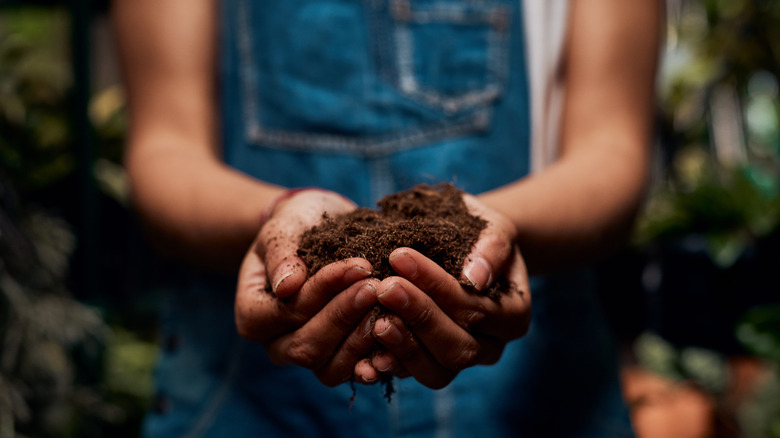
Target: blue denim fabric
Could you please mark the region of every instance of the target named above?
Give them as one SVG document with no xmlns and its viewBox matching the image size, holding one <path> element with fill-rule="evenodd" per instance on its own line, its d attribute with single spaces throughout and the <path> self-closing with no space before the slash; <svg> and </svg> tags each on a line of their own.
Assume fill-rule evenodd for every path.
<svg viewBox="0 0 780 438">
<path fill-rule="evenodd" d="M 290 187 L 315 185 L 340 192 L 364 206 L 372 206 L 381 196 L 422 183 L 451 182 L 468 192 L 479 193 L 522 178 L 529 170 L 529 119 L 521 3 L 515 0 L 300 0 L 269 1 L 229 0 L 222 2 L 222 30 L 221 97 L 224 158 L 228 164 L 259 179 Z M 428 390 L 411 379 L 395 380 L 396 393 L 388 404 L 380 386 L 358 386 L 354 406 L 348 408 L 352 390 L 348 384 L 333 389 L 322 386 L 308 369 L 273 366 L 261 347 L 238 338 L 233 321 L 234 280 L 198 274 L 171 296 L 162 326 L 168 341 L 156 371 L 158 402 L 145 423 L 145 437 L 186 437 L 290 436 L 335 437 L 632 437 L 617 378 L 616 354 L 585 271 L 532 281 L 533 317 L 529 335 L 508 345 L 498 364 L 467 369 L 443 390 Z"/>
</svg>

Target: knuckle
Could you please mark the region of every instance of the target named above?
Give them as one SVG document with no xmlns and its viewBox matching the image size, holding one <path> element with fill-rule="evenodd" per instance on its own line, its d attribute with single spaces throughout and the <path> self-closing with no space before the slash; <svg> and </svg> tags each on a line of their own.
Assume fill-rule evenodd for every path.
<svg viewBox="0 0 780 438">
<path fill-rule="evenodd" d="M 410 329 L 415 330 L 425 329 L 427 327 L 431 325 L 434 315 L 434 313 L 430 306 L 426 305 L 412 316 L 413 317 L 406 320 L 406 324 Z"/>
<path fill-rule="evenodd" d="M 370 352 L 371 348 L 375 346 L 375 341 L 369 336 L 364 337 L 364 336 L 357 335 L 355 336 L 349 336 L 342 346 L 342 350 L 345 357 L 354 359 L 356 361 Z"/>
<path fill-rule="evenodd" d="M 438 277 L 433 279 L 432 279 L 428 286 L 432 291 L 447 292 L 452 290 L 452 283 L 450 282 L 448 277 Z"/>
<path fill-rule="evenodd" d="M 507 262 L 511 260 L 511 257 L 513 253 L 513 242 L 508 239 L 501 239 L 498 247 L 500 252 L 507 261 Z"/>
<path fill-rule="evenodd" d="M 403 334 L 401 343 L 392 347 L 392 353 L 402 362 L 413 362 L 420 359 L 421 347 L 414 335 L 410 331 Z"/>
<path fill-rule="evenodd" d="M 294 364 L 309 369 L 317 369 L 322 365 L 323 361 L 322 354 L 315 345 L 297 338 L 294 338 L 290 343 L 287 353 L 288 359 Z"/>
<path fill-rule="evenodd" d="M 400 356 L 407 360 L 412 360 L 417 357 L 420 353 L 421 347 L 416 338 L 410 333 L 405 338 L 404 348 L 401 348 L 401 352 Z"/>
<path fill-rule="evenodd" d="M 475 342 L 469 342 L 461 348 L 456 350 L 455 354 L 450 362 L 450 368 L 454 370 L 461 370 L 476 365 L 479 352 L 479 345 Z"/>
<path fill-rule="evenodd" d="M 289 312 L 286 318 L 289 326 L 294 327 L 301 327 L 312 318 L 308 315 L 299 311 L 289 311 Z"/>
<path fill-rule="evenodd" d="M 354 323 L 347 313 L 340 308 L 335 308 L 331 314 L 332 322 L 336 329 L 342 332 L 347 332 L 353 329 Z"/>
<path fill-rule="evenodd" d="M 460 326 L 467 330 L 472 327 L 480 323 L 485 320 L 487 314 L 487 310 L 483 304 L 476 304 L 473 308 L 465 309 L 462 314 L 460 320 L 458 322 Z"/>
</svg>

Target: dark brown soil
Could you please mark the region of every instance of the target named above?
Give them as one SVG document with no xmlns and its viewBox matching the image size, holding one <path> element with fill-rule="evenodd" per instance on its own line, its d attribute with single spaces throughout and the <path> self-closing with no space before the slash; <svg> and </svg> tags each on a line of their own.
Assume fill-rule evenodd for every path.
<svg viewBox="0 0 780 438">
<path fill-rule="evenodd" d="M 335 218 L 325 215 L 321 224 L 303 234 L 298 253 L 306 263 L 311 276 L 327 264 L 350 257 L 363 257 L 373 265 L 374 276 L 381 279 L 395 274 L 389 263 L 389 255 L 395 248 L 408 247 L 415 249 L 434 261 L 456 278 L 460 278 L 463 262 L 488 222 L 469 213 L 462 199 L 462 192 L 448 184 L 433 186 L 421 185 L 410 190 L 387 196 L 378 203 L 380 210 L 360 208 L 348 214 Z"/>
</svg>

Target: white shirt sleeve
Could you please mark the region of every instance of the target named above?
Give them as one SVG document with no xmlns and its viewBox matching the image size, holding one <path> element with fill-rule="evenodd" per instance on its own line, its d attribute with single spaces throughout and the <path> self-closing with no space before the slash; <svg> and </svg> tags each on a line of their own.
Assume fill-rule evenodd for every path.
<svg viewBox="0 0 780 438">
<path fill-rule="evenodd" d="M 529 81 L 531 129 L 531 171 L 537 171 L 548 165 L 557 159 L 559 150 L 561 116 L 562 115 L 565 79 L 563 70 L 564 52 L 568 22 L 569 0 L 520 0 L 523 4 L 526 39 L 526 52 Z"/>
</svg>

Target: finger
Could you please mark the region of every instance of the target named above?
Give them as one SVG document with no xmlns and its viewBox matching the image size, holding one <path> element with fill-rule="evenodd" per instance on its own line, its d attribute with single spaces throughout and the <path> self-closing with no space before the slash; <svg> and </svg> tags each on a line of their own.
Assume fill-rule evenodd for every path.
<svg viewBox="0 0 780 438">
<path fill-rule="evenodd" d="M 298 216 L 273 218 L 264 225 L 259 234 L 259 254 L 265 261 L 272 291 L 279 297 L 287 297 L 297 292 L 306 280 L 308 273 L 305 263 L 297 254 L 300 235 L 311 226 Z"/>
<path fill-rule="evenodd" d="M 480 346 L 473 337 L 439 308 L 427 294 L 402 277 L 390 277 L 380 283 L 378 290 L 380 303 L 406 323 L 404 328 L 414 334 L 414 338 L 419 340 L 436 360 L 440 364 L 448 369 L 457 371 L 477 363 Z M 381 341 L 393 341 L 403 347 L 413 347 L 409 343 L 397 337 L 399 330 L 393 330 L 383 335 L 378 321 L 373 331 Z M 414 374 L 414 368 L 404 359 L 409 356 L 404 350 L 400 356 L 396 351 L 391 350 L 404 364 L 407 369 Z M 384 322 L 391 321 L 387 317 Z"/>
<path fill-rule="evenodd" d="M 355 305 L 360 307 L 364 316 L 354 329 L 348 334 L 342 344 L 333 348 L 335 352 L 325 365 L 317 369 L 315 373 L 322 383 L 328 386 L 335 386 L 348 380 L 354 376 L 357 364 L 367 358 L 377 346 L 371 332 L 373 317 L 370 308 L 359 304 L 360 299 L 366 299 L 357 295 Z M 364 380 L 355 378 L 358 383 L 371 383 L 379 376 L 366 376 Z M 373 290 L 364 290 L 359 293 L 376 293 L 374 285 L 370 285 Z M 376 303 L 375 299 L 370 302 Z M 379 281 L 372 278 L 374 282 Z"/>
<path fill-rule="evenodd" d="M 328 264 L 322 268 L 313 276 L 306 281 L 301 288 L 299 293 L 289 297 L 285 300 L 285 304 L 299 314 L 299 317 L 306 321 L 317 313 L 339 293 L 349 288 L 355 283 L 370 276 L 372 271 L 372 264 L 365 259 L 356 257 L 342 260 Z"/>
<path fill-rule="evenodd" d="M 383 379 L 390 377 L 404 378 L 411 377 L 411 374 L 393 354 L 387 351 L 375 351 L 369 358 L 365 358 L 361 360 L 355 365 L 354 378 L 356 382 L 366 384 L 372 384 Z"/>
<path fill-rule="evenodd" d="M 353 378 L 356 383 L 373 384 L 379 377 L 379 373 L 368 364 L 368 358 L 377 345 L 376 341 L 371 334 L 372 318 L 369 313 L 348 336 L 329 361 L 322 367 L 315 371 L 316 376 L 327 386 L 335 386 Z"/>
<path fill-rule="evenodd" d="M 483 291 L 492 284 L 506 268 L 507 262 L 511 260 L 514 238 L 516 231 L 513 225 L 504 217 L 487 208 L 471 195 L 465 195 L 464 200 L 470 213 L 486 220 L 487 224 L 465 261 L 462 272 L 462 279 L 477 291 Z"/>
<path fill-rule="evenodd" d="M 323 375 L 329 383 L 351 375 L 355 362 L 368 353 L 373 342 L 370 338 L 369 326 L 364 328 L 365 333 L 361 336 L 349 336 L 349 342 L 344 345 L 345 350 L 337 357 L 333 357 L 349 334 L 357 330 L 362 319 L 365 326 L 369 310 L 377 304 L 376 291 L 377 279 L 370 279 L 353 284 L 350 288 L 339 294 L 300 328 L 289 334 L 280 337 L 269 344 L 267 350 L 270 358 L 277 364 L 291 364 L 314 370 L 322 369 L 333 358 L 338 360 L 331 365 L 331 370 L 323 370 Z M 342 362 L 352 360 L 347 365 Z"/>
<path fill-rule="evenodd" d="M 373 366 L 369 358 L 363 358 L 355 364 L 353 373 L 354 381 L 358 383 L 369 385 L 378 382 L 381 377 L 381 373 Z M 371 337 L 373 343 L 373 336 L 372 338 Z"/>
<path fill-rule="evenodd" d="M 388 351 L 376 351 L 370 359 L 371 366 L 381 373 L 387 375 L 391 375 L 395 377 L 404 378 L 409 377 L 412 375 L 395 356 Z"/>
<path fill-rule="evenodd" d="M 484 319 L 490 310 L 484 306 L 495 307 L 495 303 L 489 303 L 490 299 L 466 291 L 458 281 L 437 264 L 419 252 L 410 248 L 398 248 L 392 252 L 389 258 L 390 263 L 396 273 L 410 281 L 414 286 L 423 291 L 435 302 L 437 306 L 460 326 L 467 330 Z"/>
<path fill-rule="evenodd" d="M 512 261 L 505 274 L 509 284 L 509 290 L 503 292 L 501 306 L 507 310 L 501 313 L 492 326 L 482 328 L 485 333 L 495 333 L 503 327 L 504 339 L 509 340 L 516 339 L 525 335 L 530 325 L 531 317 L 532 299 L 526 265 L 519 251 L 515 250 Z"/>
<path fill-rule="evenodd" d="M 337 215 L 355 209 L 355 204 L 341 195 L 321 189 L 299 191 L 293 196 L 282 201 L 274 207 L 272 216 L 264 225 L 260 233 L 261 243 L 261 254 L 264 258 L 271 280 L 270 285 L 273 291 L 280 297 L 286 297 L 296 293 L 306 280 L 308 272 L 304 263 L 297 253 L 298 248 L 302 234 L 322 221 L 323 212 Z"/>
<path fill-rule="evenodd" d="M 246 338 L 256 342 L 265 343 L 285 333 L 291 332 L 302 326 L 326 305 L 332 298 L 358 281 L 370 275 L 371 264 L 364 259 L 355 258 L 343 260 L 326 266 L 304 284 L 300 292 L 284 300 L 266 292 L 263 288 L 265 284 L 264 266 L 257 253 L 251 251 L 247 256 L 239 277 L 239 284 L 236 296 L 235 311 L 236 324 L 241 335 Z"/>
<path fill-rule="evenodd" d="M 264 329 L 270 319 L 278 317 L 278 311 L 271 311 L 277 306 L 278 298 L 266 292 L 267 278 L 265 265 L 257 251 L 252 250 L 247 253 L 242 263 L 239 273 L 234 310 L 236 327 L 239 334 L 246 339 L 257 342 L 264 342 L 267 338 L 263 335 L 272 335 L 272 333 L 266 333 Z"/>
<path fill-rule="evenodd" d="M 481 292 L 486 290 L 501 274 L 505 268 L 506 261 L 511 258 L 512 248 L 510 243 L 500 236 L 492 232 L 489 227 L 483 232 L 464 262 L 462 273 L 462 277 L 466 283 L 470 285 L 474 290 Z"/>
<path fill-rule="evenodd" d="M 448 315 L 456 324 L 468 331 L 506 341 L 518 338 L 526 332 L 530 319 L 531 304 L 525 267 L 519 253 L 515 254 L 507 270 L 508 290 L 500 291 L 501 299 L 495 300 L 483 295 L 468 292 L 462 288 L 459 282 L 436 263 L 413 249 L 407 248 L 398 248 L 390 256 L 390 263 L 394 270 L 428 295 L 444 313 Z"/>
<path fill-rule="evenodd" d="M 377 320 L 374 327 L 374 332 L 376 337 L 408 372 L 421 384 L 432 389 L 438 389 L 442 388 L 451 382 L 457 374 L 459 370 L 453 370 L 439 363 L 405 326 L 399 317 L 394 315 L 388 315 Z"/>
</svg>

